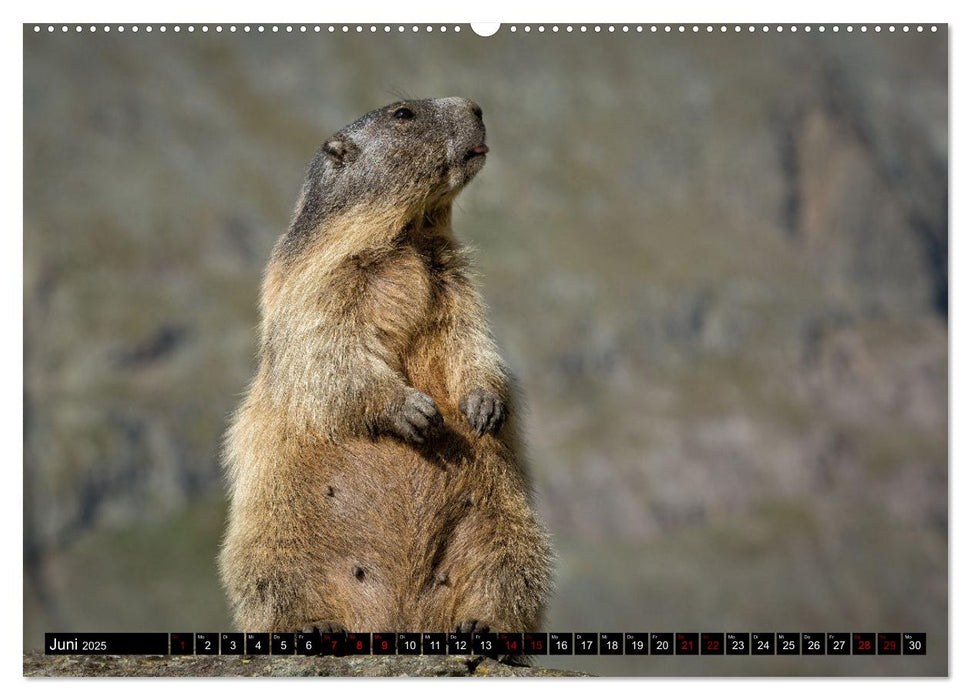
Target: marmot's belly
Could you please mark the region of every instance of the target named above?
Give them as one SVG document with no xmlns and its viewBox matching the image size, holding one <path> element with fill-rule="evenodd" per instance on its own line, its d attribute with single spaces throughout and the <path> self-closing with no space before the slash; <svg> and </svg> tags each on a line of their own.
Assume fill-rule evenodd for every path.
<svg viewBox="0 0 971 700">
<path fill-rule="evenodd" d="M 326 537 L 320 562 L 323 576 L 341 599 L 339 605 L 360 630 L 443 629 L 449 623 L 454 601 L 475 574 L 477 563 L 489 558 L 492 543 L 481 535 L 526 512 L 525 494 L 509 494 L 510 472 L 515 469 L 510 453 L 499 440 L 490 436 L 472 441 L 449 429 L 442 437 L 418 449 L 392 437 L 349 442 L 339 447 L 337 457 L 319 484 L 324 493 L 321 516 Z"/>
</svg>

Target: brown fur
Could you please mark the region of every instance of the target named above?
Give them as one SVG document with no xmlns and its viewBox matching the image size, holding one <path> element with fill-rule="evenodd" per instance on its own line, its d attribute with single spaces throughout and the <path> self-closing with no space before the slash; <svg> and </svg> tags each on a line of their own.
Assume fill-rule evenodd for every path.
<svg viewBox="0 0 971 700">
<path fill-rule="evenodd" d="M 550 588 L 550 549 L 531 511 L 529 480 L 517 455 L 515 420 L 515 412 L 506 371 L 488 330 L 482 302 L 471 280 L 469 262 L 451 234 L 451 201 L 481 166 L 482 158 L 455 159 L 484 138 L 480 112 L 467 100 L 409 101 L 417 126 L 400 125 L 393 105 L 363 117 L 326 143 L 311 168 L 289 231 L 275 248 L 262 285 L 260 367 L 226 437 L 225 461 L 231 492 L 230 520 L 219 562 L 238 630 L 281 631 L 327 626 L 354 631 L 450 631 L 473 620 L 498 632 L 536 629 Z M 402 140 L 411 151 L 410 179 L 399 169 L 371 168 L 367 188 L 349 180 L 367 165 L 401 156 Z M 432 398 L 440 415 L 423 428 L 407 421 L 422 400 L 416 390 Z M 384 150 L 368 151 L 372 143 L 387 136 Z M 431 133 L 446 133 L 441 144 L 430 143 Z"/>
</svg>

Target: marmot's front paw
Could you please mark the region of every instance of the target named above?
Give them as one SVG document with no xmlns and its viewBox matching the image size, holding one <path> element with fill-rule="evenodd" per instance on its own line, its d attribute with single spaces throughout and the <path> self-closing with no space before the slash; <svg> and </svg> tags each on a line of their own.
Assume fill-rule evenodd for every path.
<svg viewBox="0 0 971 700">
<path fill-rule="evenodd" d="M 391 417 L 390 425 L 393 431 L 403 439 L 420 444 L 427 438 L 433 435 L 443 423 L 443 419 L 433 399 L 429 396 L 414 389 L 407 397 L 400 407 Z"/>
<path fill-rule="evenodd" d="M 506 418 L 506 409 L 503 400 L 498 396 L 484 389 L 475 389 L 462 399 L 459 405 L 460 410 L 466 415 L 472 428 L 480 437 L 488 432 L 494 433 L 500 429 Z"/>
</svg>

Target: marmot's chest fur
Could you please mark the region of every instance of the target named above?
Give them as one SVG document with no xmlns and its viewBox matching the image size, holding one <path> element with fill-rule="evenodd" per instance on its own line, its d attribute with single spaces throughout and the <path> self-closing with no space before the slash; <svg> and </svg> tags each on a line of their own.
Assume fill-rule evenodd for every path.
<svg viewBox="0 0 971 700">
<path fill-rule="evenodd" d="M 219 567 L 240 627 L 254 632 L 312 628 L 362 631 L 526 630 L 536 628 L 550 587 L 550 550 L 531 510 L 528 478 L 516 450 L 515 409 L 506 370 L 489 331 L 482 303 L 451 229 L 451 201 L 481 168 L 487 151 L 480 108 L 466 99 L 450 98 L 402 102 L 371 112 L 325 141 L 310 167 L 290 228 L 274 250 L 263 286 L 260 369 L 227 433 L 225 458 L 233 503 Z"/>
<path fill-rule="evenodd" d="M 407 242 L 400 243 L 399 248 L 379 256 L 362 256 L 352 258 L 351 264 L 357 268 L 351 274 L 358 275 L 363 293 L 361 300 L 363 315 L 372 319 L 384 342 L 395 349 L 403 364 L 421 347 L 421 341 L 441 327 L 454 301 L 455 290 L 455 276 L 460 273 L 455 255 L 449 256 L 446 267 L 445 254 L 441 244 Z"/>
</svg>

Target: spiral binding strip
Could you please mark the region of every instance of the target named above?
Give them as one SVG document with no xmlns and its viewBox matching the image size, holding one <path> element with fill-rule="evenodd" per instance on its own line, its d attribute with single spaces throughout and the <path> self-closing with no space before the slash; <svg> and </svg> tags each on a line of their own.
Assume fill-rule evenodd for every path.
<svg viewBox="0 0 971 700">
<path fill-rule="evenodd" d="M 719 24 L 675 24 L 569 25 L 512 25 L 500 27 L 499 31 L 512 34 L 549 33 L 616 33 L 685 34 L 746 33 L 750 34 L 789 33 L 883 33 L 939 32 L 939 25 L 908 24 L 898 25 L 847 25 Z M 34 24 L 33 33 L 140 33 L 184 33 L 324 34 L 407 33 L 444 34 L 459 33 L 467 30 L 459 25 L 409 25 L 341 24 L 335 25 L 307 24 L 179 25 L 53 25 Z"/>
</svg>

